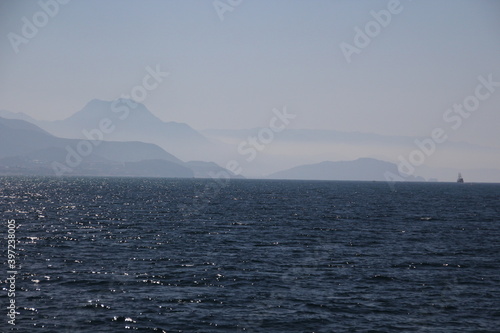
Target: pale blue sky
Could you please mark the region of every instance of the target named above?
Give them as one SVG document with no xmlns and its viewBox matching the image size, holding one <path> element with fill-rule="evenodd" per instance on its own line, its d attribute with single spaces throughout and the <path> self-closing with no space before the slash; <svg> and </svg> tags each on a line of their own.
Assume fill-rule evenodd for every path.
<svg viewBox="0 0 500 333">
<path fill-rule="evenodd" d="M 315 128 L 397 135 L 428 135 L 433 128 L 443 126 L 442 116 L 445 110 L 474 92 L 478 76 L 491 74 L 500 82 L 500 0 L 461 1 L 401 1 L 402 13 L 392 16 L 392 22 L 358 55 L 353 55 L 351 63 L 347 63 L 339 46 L 342 42 L 353 43 L 355 26 L 362 28 L 372 19 L 369 12 L 385 9 L 389 1 L 353 1 L 245 0 L 220 21 L 211 1 L 158 1 L 74 0 L 60 7 L 59 12 L 26 44 L 19 45 L 19 54 L 14 53 L 7 36 L 10 31 L 21 35 L 23 15 L 30 19 L 40 8 L 37 1 L 0 1 L 0 109 L 26 113 L 38 119 L 62 119 L 79 110 L 92 98 L 113 100 L 142 82 L 147 66 L 159 65 L 170 74 L 161 85 L 148 96 L 144 103 L 154 114 L 166 121 L 186 122 L 196 129 L 215 128 L 249 128 L 266 125 L 272 116 L 271 109 L 285 106 L 298 117 L 290 126 L 296 128 Z M 451 138 L 499 147 L 500 88 L 491 98 L 483 102 L 480 107 Z"/>
</svg>

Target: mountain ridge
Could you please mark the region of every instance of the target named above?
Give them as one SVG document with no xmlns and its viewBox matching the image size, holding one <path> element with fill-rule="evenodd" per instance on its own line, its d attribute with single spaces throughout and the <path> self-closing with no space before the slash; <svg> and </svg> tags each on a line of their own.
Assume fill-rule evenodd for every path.
<svg viewBox="0 0 500 333">
<path fill-rule="evenodd" d="M 323 161 L 318 163 L 301 165 L 273 173 L 265 178 L 272 179 L 285 179 L 308 180 L 340 180 L 363 181 L 388 181 L 392 180 L 386 177 L 387 173 L 394 175 L 399 175 L 398 169 L 396 164 L 372 158 L 360 158 L 350 161 Z M 406 176 L 405 181 L 426 181 L 421 177 Z"/>
<path fill-rule="evenodd" d="M 46 131 L 58 137 L 76 139 L 86 139 L 84 132 L 98 129 L 102 121 L 106 121 L 109 125 L 110 131 L 105 133 L 105 140 L 112 141 L 138 141 L 156 144 L 175 155 L 184 160 L 198 159 L 194 152 L 199 146 L 199 151 L 203 151 L 205 147 L 211 144 L 210 140 L 192 128 L 188 124 L 177 122 L 165 122 L 156 116 L 143 104 L 127 99 L 119 99 L 111 101 L 92 99 L 81 109 L 62 120 L 46 121 L 37 120 L 22 113 L 14 113 L 3 110 L 0 115 L 8 118 L 25 120 L 34 124 Z"/>
<path fill-rule="evenodd" d="M 202 162 L 195 164 L 188 164 L 154 144 L 135 141 L 122 142 L 118 141 L 93 141 L 78 139 L 59 138 L 26 121 L 17 119 L 7 119 L 0 116 L 0 174 L 45 175 L 83 175 L 106 176 L 140 176 L 189 178 L 194 177 L 210 177 L 211 172 L 215 174 L 225 170 L 230 178 L 241 178 L 214 163 Z"/>
</svg>

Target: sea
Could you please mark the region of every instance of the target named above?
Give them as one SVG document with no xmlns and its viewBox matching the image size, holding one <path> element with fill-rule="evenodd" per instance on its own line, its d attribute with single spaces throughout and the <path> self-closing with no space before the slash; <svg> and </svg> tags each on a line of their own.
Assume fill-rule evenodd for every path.
<svg viewBox="0 0 500 333">
<path fill-rule="evenodd" d="M 464 183 L 405 183 L 327 181 L 119 178 L 0 177 L 1 259 L 0 332 L 367 332 L 500 332 L 500 184 Z M 14 284 L 15 296 L 9 296 L 13 267 L 8 265 L 8 239 L 16 239 Z M 14 322 L 8 308 L 14 298 Z"/>
</svg>

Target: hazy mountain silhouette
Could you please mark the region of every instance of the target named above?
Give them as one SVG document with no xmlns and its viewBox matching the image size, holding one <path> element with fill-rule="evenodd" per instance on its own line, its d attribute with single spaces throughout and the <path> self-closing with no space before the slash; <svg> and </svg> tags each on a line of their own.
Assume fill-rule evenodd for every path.
<svg viewBox="0 0 500 333">
<path fill-rule="evenodd" d="M 124 158 L 125 153 L 117 144 L 106 150 L 106 143 L 95 149 L 95 153 L 101 157 L 120 162 L 137 162 L 143 159 L 163 159 L 182 164 L 180 160 L 213 161 L 225 166 L 228 161 L 235 160 L 243 167 L 245 175 L 259 178 L 274 172 L 281 175 L 277 170 L 288 170 L 291 166 L 302 165 L 309 162 L 327 161 L 332 159 L 350 161 L 360 157 L 368 157 L 383 161 L 397 161 L 398 156 L 406 156 L 418 147 L 415 142 L 429 139 L 424 137 L 399 136 L 329 130 L 297 129 L 290 128 L 276 134 L 270 144 L 265 145 L 265 149 L 257 148 L 250 144 L 250 138 L 257 138 L 262 128 L 223 130 L 205 130 L 200 133 L 183 123 L 163 122 L 148 110 L 144 105 L 124 99 L 113 101 L 92 100 L 81 110 L 66 119 L 58 121 L 38 121 L 24 114 L 0 111 L 0 116 L 15 119 L 23 119 L 41 127 L 47 132 L 61 137 L 85 139 L 89 136 L 98 137 L 94 130 L 99 128 L 103 120 L 107 120 L 107 125 L 111 130 L 102 134 L 103 140 L 125 142 L 136 141 L 156 144 L 173 155 L 169 159 L 164 156 L 165 152 L 153 154 L 151 148 L 147 148 L 141 156 L 141 147 L 133 148 L 135 159 Z M 445 180 L 456 177 L 456 173 L 449 170 L 457 167 L 471 175 L 470 179 L 477 181 L 484 181 L 486 175 L 496 176 L 500 171 L 495 169 L 500 151 L 499 147 L 489 147 L 463 142 L 449 140 L 436 146 L 438 153 L 432 156 L 435 165 L 444 165 L 439 168 L 422 165 L 415 172 L 420 176 Z M 194 162 L 186 166 L 192 169 L 197 177 L 208 177 L 221 168 L 210 162 Z M 54 145 L 38 146 L 46 140 L 32 144 L 21 137 L 18 144 L 25 144 L 25 149 L 54 147 Z M 481 165 L 481 161 L 488 161 L 482 165 L 490 169 L 485 172 L 475 169 L 477 165 Z M 252 152 L 260 156 L 248 163 Z M 0 157 L 9 151 L 13 148 L 7 145 L 4 152 L 0 152 Z M 466 164 L 462 163 L 464 154 L 469 157 Z"/>
<path fill-rule="evenodd" d="M 5 110 L 0 110 L 0 117 L 7 119 L 17 119 L 22 120 L 35 124 L 39 121 L 21 112 L 12 112 Z"/>
<path fill-rule="evenodd" d="M 111 141 L 137 141 L 156 144 L 182 159 L 187 160 L 197 158 L 196 152 L 202 152 L 210 145 L 210 141 L 186 124 L 175 122 L 164 122 L 151 113 L 143 104 L 124 99 L 119 99 L 115 101 L 106 101 L 95 99 L 86 104 L 84 108 L 64 120 L 50 121 L 40 121 L 20 113 L 13 113 L 6 111 L 1 111 L 0 116 L 25 120 L 33 123 L 57 137 L 87 139 L 83 131 L 91 132 L 95 129 L 99 129 L 103 119 L 107 119 L 109 126 L 112 130 L 104 134 L 104 140 Z"/>
<path fill-rule="evenodd" d="M 349 132 L 335 130 L 303 129 L 288 128 L 274 135 L 273 141 L 262 150 L 254 148 L 260 156 L 245 169 L 245 174 L 258 177 L 289 169 L 295 166 L 332 160 L 343 161 L 351 161 L 358 158 L 367 157 L 389 162 L 399 163 L 399 155 L 408 158 L 409 154 L 416 150 L 422 150 L 417 143 L 427 142 L 427 150 L 430 137 L 387 135 L 371 133 Z M 500 164 L 500 147 L 486 146 L 460 141 L 453 141 L 450 136 L 450 140 L 434 145 L 429 159 L 429 168 L 419 167 L 415 171 L 418 176 L 429 178 L 449 179 L 445 169 L 457 167 L 461 170 L 483 168 L 495 169 Z M 248 143 L 250 137 L 257 137 L 262 128 L 236 129 L 231 130 L 219 129 L 205 130 L 201 132 L 210 139 L 228 143 L 236 147 L 243 142 L 247 143 L 242 151 L 246 153 L 253 148 Z M 483 180 L 486 177 L 475 177 L 481 172 L 474 172 L 472 179 Z M 452 177 L 456 177 L 456 173 L 452 172 Z M 247 154 L 243 158 L 251 156 Z M 236 155 L 233 159 L 239 159 Z"/>
<path fill-rule="evenodd" d="M 398 169 L 396 164 L 391 163 L 370 158 L 361 158 L 353 161 L 337 161 L 339 162 L 325 161 L 317 164 L 303 165 L 286 170 L 274 173 L 268 176 L 268 178 L 275 179 L 327 180 L 347 180 L 370 181 L 386 181 L 385 174 L 387 171 L 395 175 L 399 175 Z M 406 177 L 405 180 L 410 181 L 425 181 L 425 179 L 418 177 Z"/>
<path fill-rule="evenodd" d="M 23 174 L 54 175 L 54 161 L 72 170 L 63 174 L 67 175 L 126 176 L 175 177 L 209 177 L 208 170 L 215 173 L 225 170 L 214 163 L 198 162 L 186 163 L 156 145 L 142 142 L 130 142 L 94 141 L 59 138 L 26 121 L 15 119 L 0 118 L 0 174 Z M 79 154 L 79 148 L 83 151 L 81 147 L 91 147 L 91 153 Z"/>
</svg>

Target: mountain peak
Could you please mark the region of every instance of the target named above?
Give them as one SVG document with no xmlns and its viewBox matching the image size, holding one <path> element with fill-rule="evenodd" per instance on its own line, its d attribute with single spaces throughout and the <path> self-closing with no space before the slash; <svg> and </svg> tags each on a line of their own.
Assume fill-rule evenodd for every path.
<svg viewBox="0 0 500 333">
<path fill-rule="evenodd" d="M 129 99 L 120 98 L 115 100 L 109 101 L 97 99 L 93 99 L 86 104 L 82 109 L 66 119 L 70 121 L 87 121 L 105 117 L 112 119 L 119 119 L 123 120 L 127 118 L 133 118 L 137 117 L 146 118 L 150 121 L 161 122 L 161 120 L 149 111 L 145 105 Z"/>
</svg>

